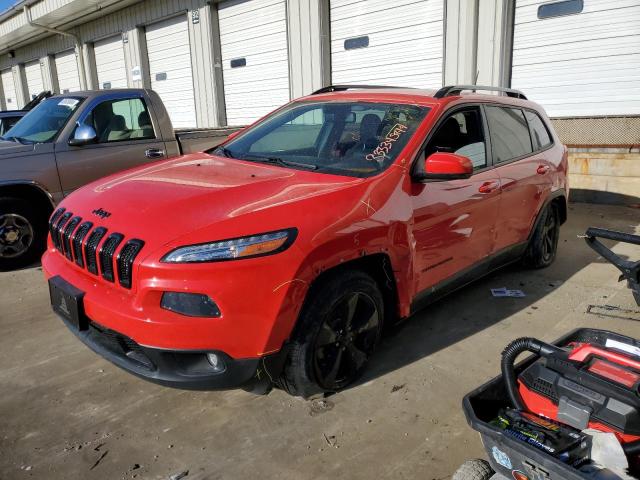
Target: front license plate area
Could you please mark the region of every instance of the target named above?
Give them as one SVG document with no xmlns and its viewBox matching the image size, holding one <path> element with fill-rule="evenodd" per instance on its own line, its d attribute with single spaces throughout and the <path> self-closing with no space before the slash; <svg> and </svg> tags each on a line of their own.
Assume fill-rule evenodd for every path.
<svg viewBox="0 0 640 480">
<path fill-rule="evenodd" d="M 67 282 L 58 275 L 49 279 L 50 298 L 52 307 L 55 312 L 69 322 L 75 328 L 81 331 L 88 329 L 88 320 L 84 312 L 84 306 L 83 302 L 84 292 Z"/>
</svg>

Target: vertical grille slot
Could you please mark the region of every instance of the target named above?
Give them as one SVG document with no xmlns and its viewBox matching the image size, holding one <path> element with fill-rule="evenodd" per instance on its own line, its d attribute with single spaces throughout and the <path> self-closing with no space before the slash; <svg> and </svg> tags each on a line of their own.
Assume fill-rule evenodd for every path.
<svg viewBox="0 0 640 480">
<path fill-rule="evenodd" d="M 83 268 L 84 268 L 83 250 L 82 249 L 83 245 L 83 241 L 92 226 L 92 222 L 84 222 L 76 231 L 72 238 L 72 243 L 73 255 L 74 255 L 76 264 Z"/>
<path fill-rule="evenodd" d="M 117 258 L 117 266 L 119 282 L 124 288 L 131 288 L 132 284 L 132 268 L 134 260 L 144 245 L 144 241 L 137 239 L 132 239 L 125 244 L 121 250 Z"/>
<path fill-rule="evenodd" d="M 55 230 L 52 239 L 54 244 L 59 251 L 63 253 L 62 246 L 62 236 L 63 230 L 65 225 L 72 216 L 73 214 L 72 212 L 66 211 L 60 218 L 55 227 Z"/>
<path fill-rule="evenodd" d="M 60 208 L 53 214 L 49 222 L 49 232 L 51 236 L 52 241 L 55 246 L 55 231 L 57 223 L 60 218 L 65 211 L 67 209 L 63 208 Z"/>
<path fill-rule="evenodd" d="M 77 216 L 71 219 L 66 226 L 62 237 L 62 245 L 64 254 L 69 260 L 73 261 L 72 252 L 70 241 L 71 240 L 71 236 L 77 226 L 81 221 L 81 217 Z"/>
<path fill-rule="evenodd" d="M 107 231 L 107 229 L 103 227 L 98 227 L 91 233 L 87 241 L 85 249 L 85 254 L 87 265 L 88 270 L 95 275 L 98 275 L 98 270 L 96 249 L 101 239 L 103 238 Z"/>
<path fill-rule="evenodd" d="M 117 247 L 124 238 L 122 234 L 118 233 L 112 233 L 105 241 L 101 247 L 99 255 L 100 267 L 103 278 L 114 283 L 113 256 Z"/>
</svg>

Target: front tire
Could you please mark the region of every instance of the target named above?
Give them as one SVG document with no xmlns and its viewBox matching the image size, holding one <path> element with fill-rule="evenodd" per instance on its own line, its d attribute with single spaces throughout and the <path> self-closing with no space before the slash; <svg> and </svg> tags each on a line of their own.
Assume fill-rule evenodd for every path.
<svg viewBox="0 0 640 480">
<path fill-rule="evenodd" d="M 549 204 L 542 213 L 533 233 L 523 259 L 524 265 L 530 268 L 538 269 L 547 267 L 552 264 L 556 257 L 560 230 L 560 220 L 558 210 L 555 205 Z"/>
<path fill-rule="evenodd" d="M 307 398 L 317 394 L 341 390 L 357 379 L 363 372 L 380 339 L 384 315 L 384 304 L 382 295 L 375 281 L 365 273 L 358 271 L 351 271 L 337 274 L 323 280 L 313 287 L 305 304 L 292 338 L 291 346 L 282 377 L 282 385 L 290 394 Z"/>
<path fill-rule="evenodd" d="M 44 251 L 46 243 L 46 219 L 44 214 L 38 211 L 27 201 L 17 198 L 1 198 L 0 203 L 0 271 L 12 270 L 30 265 L 35 262 Z"/>
</svg>

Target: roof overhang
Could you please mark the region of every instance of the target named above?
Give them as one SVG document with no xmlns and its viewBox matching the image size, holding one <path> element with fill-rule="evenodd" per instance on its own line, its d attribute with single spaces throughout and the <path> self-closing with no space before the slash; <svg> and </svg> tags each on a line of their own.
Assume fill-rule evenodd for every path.
<svg viewBox="0 0 640 480">
<path fill-rule="evenodd" d="M 35 25 L 30 25 L 24 11 L 25 5 L 30 13 L 31 21 L 39 25 L 64 31 L 69 30 L 80 24 L 85 23 L 138 2 L 142 0 L 22 0 L 5 12 L 0 15 L 0 54 L 11 50 L 16 49 L 44 38 L 53 34 Z"/>
</svg>

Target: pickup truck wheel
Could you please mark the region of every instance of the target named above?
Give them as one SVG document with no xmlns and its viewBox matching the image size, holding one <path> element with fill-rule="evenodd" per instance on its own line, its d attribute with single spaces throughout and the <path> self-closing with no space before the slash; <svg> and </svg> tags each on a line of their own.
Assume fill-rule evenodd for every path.
<svg viewBox="0 0 640 480">
<path fill-rule="evenodd" d="M 46 220 L 43 215 L 39 215 L 31 205 L 24 200 L 15 198 L 0 199 L 0 270 L 11 270 L 29 265 L 35 262 L 44 249 L 46 238 Z"/>
<path fill-rule="evenodd" d="M 554 205 L 550 204 L 543 211 L 531 238 L 523 259 L 525 266 L 532 268 L 543 268 L 552 264 L 556 257 L 560 228 L 560 221 L 558 211 Z"/>
<path fill-rule="evenodd" d="M 363 272 L 353 271 L 327 279 L 313 289 L 301 315 L 293 337 L 290 351 L 283 374 L 283 385 L 290 394 L 307 398 L 315 394 L 326 392 L 335 392 L 349 385 L 361 375 L 379 341 L 382 329 L 384 310 L 383 298 L 375 281 Z"/>
</svg>

